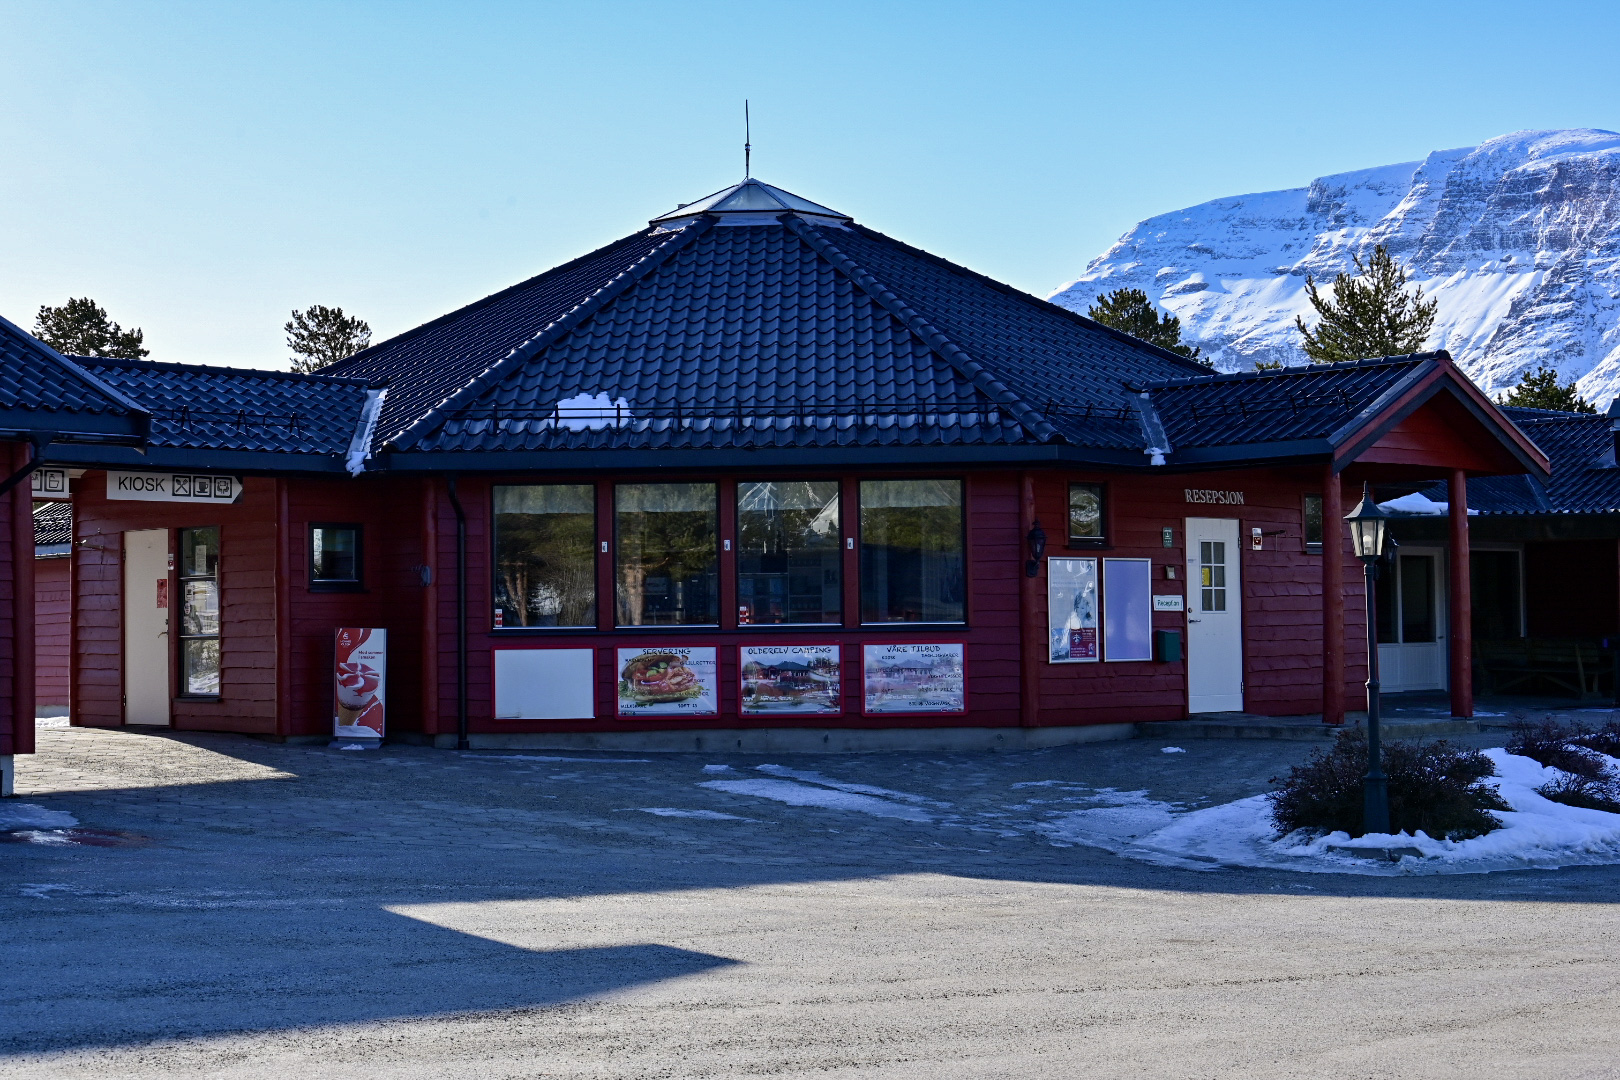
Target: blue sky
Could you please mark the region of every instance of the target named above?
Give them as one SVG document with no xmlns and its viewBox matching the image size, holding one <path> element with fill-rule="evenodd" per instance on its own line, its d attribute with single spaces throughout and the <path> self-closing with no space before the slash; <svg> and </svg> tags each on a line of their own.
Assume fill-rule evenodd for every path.
<svg viewBox="0 0 1620 1080">
<path fill-rule="evenodd" d="M 1620 4 L 1511 3 L 919 3 L 479 3 L 108 3 L 0 1 L 0 236 L 0 314 L 30 328 L 38 305 L 90 294 L 124 324 L 144 326 L 154 359 L 284 367 L 283 323 L 292 307 L 334 303 L 369 320 L 380 337 L 400 331 L 643 226 L 647 218 L 741 178 L 741 100 L 753 100 L 755 174 L 893 235 L 1044 296 L 1141 218 L 1224 195 L 1302 185 L 1318 174 L 1402 161 L 1527 127 L 1620 127 Z"/>
</svg>

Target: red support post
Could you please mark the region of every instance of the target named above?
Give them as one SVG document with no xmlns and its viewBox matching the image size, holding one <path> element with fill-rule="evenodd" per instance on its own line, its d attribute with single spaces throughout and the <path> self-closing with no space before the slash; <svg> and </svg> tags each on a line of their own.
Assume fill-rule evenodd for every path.
<svg viewBox="0 0 1620 1080">
<path fill-rule="evenodd" d="M 1344 526 L 1340 477 L 1330 460 L 1325 469 L 1323 485 L 1322 601 L 1323 723 L 1335 726 L 1343 725 L 1345 716 L 1344 695 L 1345 666 L 1344 651 L 1344 602 L 1343 569 Z"/>
<path fill-rule="evenodd" d="M 1473 716 L 1470 553 L 1465 472 L 1459 469 L 1452 472 L 1449 494 L 1450 555 L 1449 564 L 1449 676 L 1451 712 L 1454 717 L 1468 718 Z"/>
</svg>

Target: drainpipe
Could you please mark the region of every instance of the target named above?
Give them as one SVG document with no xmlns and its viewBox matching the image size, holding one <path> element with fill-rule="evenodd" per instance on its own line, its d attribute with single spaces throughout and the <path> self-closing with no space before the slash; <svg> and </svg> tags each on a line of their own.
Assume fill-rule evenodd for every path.
<svg viewBox="0 0 1620 1080">
<path fill-rule="evenodd" d="M 0 496 L 4 496 L 38 470 L 43 463 L 45 449 L 55 440 L 55 432 L 35 434 L 30 440 L 32 449 L 28 462 L 22 467 L 0 482 Z"/>
<path fill-rule="evenodd" d="M 447 474 L 448 497 L 456 517 L 456 553 L 457 575 L 456 591 L 457 651 L 457 750 L 469 750 L 468 723 L 468 664 L 467 631 L 466 544 L 466 516 L 457 492 L 457 475 Z"/>
</svg>

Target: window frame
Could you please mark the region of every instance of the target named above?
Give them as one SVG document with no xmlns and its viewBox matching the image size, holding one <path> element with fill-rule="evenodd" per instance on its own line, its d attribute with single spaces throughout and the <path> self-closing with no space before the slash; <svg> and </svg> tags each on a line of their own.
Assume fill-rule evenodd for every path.
<svg viewBox="0 0 1620 1080">
<path fill-rule="evenodd" d="M 1322 494 L 1306 492 L 1301 497 L 1301 535 L 1303 548 L 1306 554 L 1321 555 L 1324 549 L 1324 539 L 1312 541 L 1309 536 L 1308 526 L 1310 501 L 1314 499 L 1318 504 L 1318 515 L 1321 525 L 1323 539 L 1328 531 L 1325 516 L 1325 501 Z"/>
<path fill-rule="evenodd" d="M 855 625 L 861 629 L 886 629 L 901 630 L 911 627 L 942 627 L 967 629 L 971 625 L 973 588 L 972 557 L 969 544 L 970 497 L 967 476 L 960 474 L 938 475 L 884 472 L 876 474 L 853 473 L 856 506 L 853 523 L 845 525 L 848 535 L 854 540 L 856 556 Z M 921 481 L 940 480 L 956 483 L 959 493 L 960 526 L 958 531 L 963 591 L 962 616 L 959 620 L 937 621 L 871 621 L 867 620 L 866 541 L 862 485 L 868 482 Z M 841 514 L 845 508 L 841 503 Z"/>
<path fill-rule="evenodd" d="M 490 483 L 486 503 L 488 510 L 488 591 L 485 617 L 487 633 L 503 637 L 531 635 L 572 635 L 601 632 L 603 624 L 603 605 L 602 570 L 605 561 L 609 574 L 608 603 L 616 604 L 617 597 L 615 572 L 617 553 L 613 517 L 616 513 L 616 503 L 604 533 L 600 483 L 592 479 L 577 480 L 553 479 L 534 480 L 526 477 L 519 479 L 495 479 Z M 582 487 L 590 490 L 592 525 L 591 535 L 592 598 L 595 621 L 586 624 L 548 626 L 504 625 L 496 625 L 498 567 L 499 515 L 495 508 L 495 490 L 502 487 Z M 610 494 L 617 486 L 611 479 L 607 484 Z M 610 629 L 620 629 L 610 624 Z"/>
<path fill-rule="evenodd" d="M 1111 533 L 1111 494 L 1108 483 L 1092 481 L 1069 481 L 1066 488 L 1065 521 L 1065 548 L 1072 550 L 1100 550 L 1111 549 L 1110 537 Z M 1077 537 L 1071 531 L 1073 496 L 1074 489 L 1079 487 L 1095 489 L 1099 501 L 1098 518 L 1101 535 L 1094 537 Z"/>
<path fill-rule="evenodd" d="M 723 505 L 725 488 L 729 483 L 735 495 L 735 480 L 729 477 L 711 479 L 617 479 L 610 481 L 612 504 L 611 517 L 607 527 L 610 531 L 609 572 L 611 583 L 611 611 L 609 616 L 611 632 L 645 633 L 649 632 L 716 631 L 724 628 L 725 554 L 726 545 L 723 530 L 725 515 Z M 712 555 L 715 593 L 713 621 L 697 623 L 624 623 L 620 621 L 622 586 L 619 575 L 624 546 L 621 535 L 621 491 L 627 487 L 668 486 L 706 486 L 713 487 L 714 501 L 710 510 L 713 540 Z"/>
<path fill-rule="evenodd" d="M 365 587 L 364 527 L 362 523 L 348 522 L 308 522 L 307 537 L 307 591 L 318 593 L 355 593 L 367 591 Z M 351 579 L 316 578 L 314 539 L 317 529 L 351 529 L 355 535 L 355 577 Z"/>
<path fill-rule="evenodd" d="M 171 623 L 173 627 L 175 699 L 195 701 L 218 701 L 222 699 L 223 665 L 223 598 L 222 575 L 223 527 L 218 525 L 180 527 L 174 531 L 175 555 L 172 576 L 174 582 Z M 192 640 L 214 640 L 219 658 L 220 689 L 211 694 L 188 690 L 185 643 Z M 216 610 L 216 628 L 214 634 L 187 634 L 184 629 L 186 584 L 195 581 L 213 581 L 215 588 Z M 186 574 L 186 541 L 192 533 L 211 529 L 216 539 L 213 574 Z"/>
<path fill-rule="evenodd" d="M 721 542 L 722 554 L 732 556 L 730 574 L 735 599 L 733 616 L 736 630 L 752 633 L 756 631 L 775 632 L 798 630 L 825 630 L 842 628 L 846 621 L 846 538 L 849 534 L 844 486 L 841 477 L 794 477 L 751 479 L 744 477 L 721 480 L 722 489 L 729 484 L 732 494 L 731 520 L 732 532 L 728 548 L 726 539 Z M 835 486 L 838 511 L 838 530 L 834 550 L 838 575 L 836 618 L 830 621 L 765 623 L 741 621 L 742 581 L 742 517 L 741 498 L 743 485 L 769 482 L 792 483 L 827 483 Z M 727 572 L 722 562 L 722 576 Z M 722 617 L 727 609 L 722 605 Z"/>
</svg>

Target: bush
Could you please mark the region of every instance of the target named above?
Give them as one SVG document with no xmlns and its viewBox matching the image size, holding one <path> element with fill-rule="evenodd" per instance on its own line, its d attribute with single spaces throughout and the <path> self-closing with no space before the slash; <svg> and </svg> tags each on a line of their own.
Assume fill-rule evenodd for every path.
<svg viewBox="0 0 1620 1080">
<path fill-rule="evenodd" d="M 1509 753 L 1531 758 L 1543 766 L 1560 770 L 1564 775 L 1538 788 L 1536 792 L 1552 801 L 1572 806 L 1620 813 L 1620 779 L 1610 758 L 1620 756 L 1620 727 L 1613 720 L 1594 732 L 1582 725 L 1545 719 L 1537 725 L 1522 721 L 1515 725 L 1506 748 Z"/>
<path fill-rule="evenodd" d="M 1456 747 L 1447 742 L 1396 741 L 1385 746 L 1383 758 L 1388 781 L 1391 831 L 1414 833 L 1421 830 L 1432 837 L 1459 840 L 1478 836 L 1501 827 L 1501 821 L 1488 811 L 1512 809 L 1492 787 L 1482 782 L 1495 772 L 1492 762 L 1479 751 Z M 1308 763 L 1293 767 L 1280 789 L 1269 794 L 1274 822 L 1283 832 L 1305 829 L 1345 832 L 1353 836 L 1365 835 L 1363 816 L 1367 745 L 1365 734 L 1359 727 L 1343 730 L 1330 748 L 1317 752 Z"/>
</svg>

